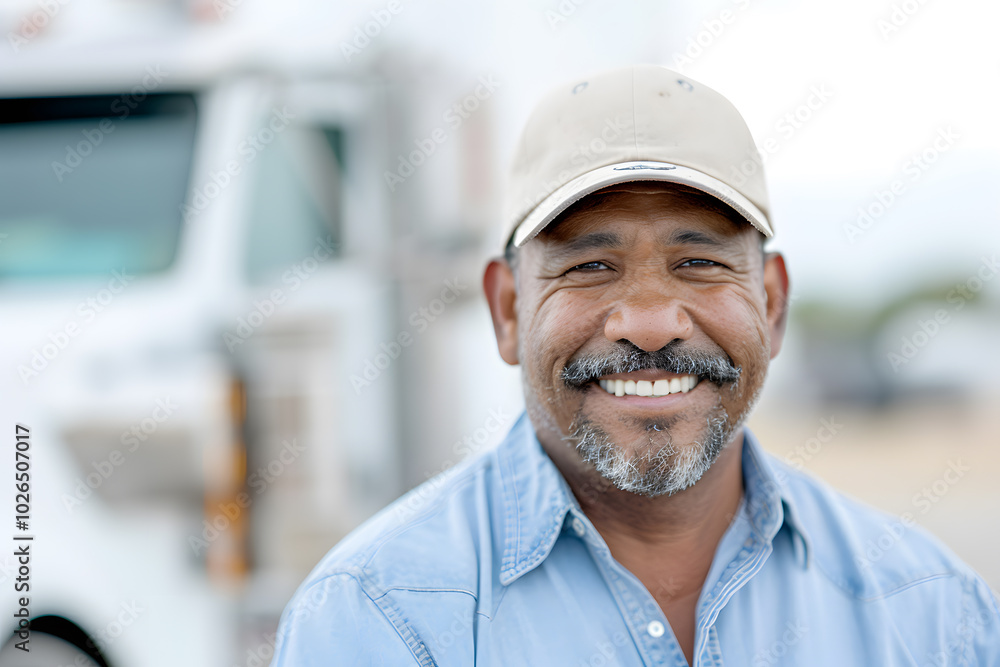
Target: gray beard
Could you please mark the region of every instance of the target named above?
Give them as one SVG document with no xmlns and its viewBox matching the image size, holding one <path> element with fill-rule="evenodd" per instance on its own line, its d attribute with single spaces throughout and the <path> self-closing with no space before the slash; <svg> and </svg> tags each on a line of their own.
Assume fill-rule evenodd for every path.
<svg viewBox="0 0 1000 667">
<path fill-rule="evenodd" d="M 574 419 L 570 433 L 565 439 L 574 445 L 583 460 L 592 464 L 599 474 L 620 490 L 648 497 L 669 496 L 692 486 L 698 481 L 717 459 L 742 421 L 744 417 L 730 423 L 728 412 L 718 404 L 709 415 L 705 430 L 700 439 L 685 447 L 679 447 L 673 443 L 668 425 L 652 422 L 646 424 L 646 431 L 649 443 L 634 454 L 627 453 L 625 449 L 614 442 L 604 430 L 581 415 Z"/>
</svg>

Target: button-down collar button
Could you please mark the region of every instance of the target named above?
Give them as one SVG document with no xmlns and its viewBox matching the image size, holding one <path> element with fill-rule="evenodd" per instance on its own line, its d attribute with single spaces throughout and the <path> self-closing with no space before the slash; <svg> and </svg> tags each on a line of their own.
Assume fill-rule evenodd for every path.
<svg viewBox="0 0 1000 667">
<path fill-rule="evenodd" d="M 571 526 L 573 530 L 579 537 L 583 537 L 585 530 L 585 526 L 583 522 L 578 518 L 574 517 L 571 522 Z"/>
<path fill-rule="evenodd" d="M 661 637 L 664 633 L 665 629 L 663 624 L 659 621 L 654 620 L 650 622 L 647 626 L 647 631 L 649 635 L 655 638 Z"/>
</svg>

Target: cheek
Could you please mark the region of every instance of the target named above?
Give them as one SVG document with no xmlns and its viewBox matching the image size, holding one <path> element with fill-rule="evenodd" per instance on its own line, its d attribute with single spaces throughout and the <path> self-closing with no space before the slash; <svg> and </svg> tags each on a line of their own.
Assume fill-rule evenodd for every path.
<svg viewBox="0 0 1000 667">
<path fill-rule="evenodd" d="M 520 338 L 523 362 L 531 374 L 550 374 L 559 370 L 580 349 L 603 330 L 604 313 L 599 304 L 578 294 L 563 291 L 552 295 L 539 304 L 525 304 L 525 310 L 531 311 L 519 317 L 521 332 Z"/>
<path fill-rule="evenodd" d="M 716 302 L 716 306 L 704 319 L 704 330 L 732 358 L 733 362 L 744 369 L 744 376 L 753 384 L 758 376 L 766 369 L 770 353 L 769 331 L 764 306 L 750 294 L 742 292 L 726 294 Z"/>
</svg>

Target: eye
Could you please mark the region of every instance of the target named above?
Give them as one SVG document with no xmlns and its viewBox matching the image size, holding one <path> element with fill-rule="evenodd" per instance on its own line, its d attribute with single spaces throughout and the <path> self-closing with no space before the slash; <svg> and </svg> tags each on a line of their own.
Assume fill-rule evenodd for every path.
<svg viewBox="0 0 1000 667">
<path fill-rule="evenodd" d="M 707 266 L 724 266 L 723 264 L 711 260 L 701 259 L 691 259 L 686 261 L 679 265 L 679 267 L 684 267 L 688 266 L 692 267 Z"/>
<path fill-rule="evenodd" d="M 593 261 L 575 266 L 566 271 L 567 274 L 576 271 L 581 271 L 586 272 L 597 271 L 610 268 L 604 262 L 598 261 Z"/>
</svg>

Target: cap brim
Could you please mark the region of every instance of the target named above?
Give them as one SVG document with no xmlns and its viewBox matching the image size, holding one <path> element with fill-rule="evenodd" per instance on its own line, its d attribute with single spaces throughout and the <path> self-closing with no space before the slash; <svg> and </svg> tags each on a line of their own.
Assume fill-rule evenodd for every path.
<svg viewBox="0 0 1000 667">
<path fill-rule="evenodd" d="M 603 188 L 620 183 L 636 181 L 660 181 L 685 185 L 706 193 L 718 199 L 742 215 L 750 224 L 767 237 L 773 236 L 773 232 L 765 214 L 747 198 L 730 186 L 715 178 L 699 171 L 686 167 L 663 162 L 642 161 L 618 163 L 597 168 L 578 177 L 554 191 L 532 210 L 516 228 L 513 234 L 514 245 L 519 247 L 535 236 L 560 214 L 581 198 Z"/>
</svg>

